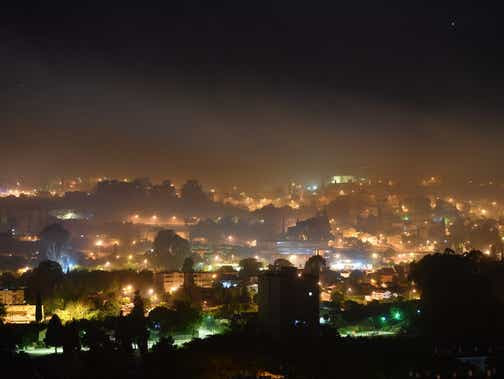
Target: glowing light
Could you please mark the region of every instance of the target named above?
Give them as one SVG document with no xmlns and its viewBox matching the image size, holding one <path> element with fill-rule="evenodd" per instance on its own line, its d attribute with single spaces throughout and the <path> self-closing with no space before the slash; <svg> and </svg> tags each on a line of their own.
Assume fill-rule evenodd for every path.
<svg viewBox="0 0 504 379">
<path fill-rule="evenodd" d="M 30 269 L 30 267 L 26 266 L 17 270 L 18 274 L 23 274 L 29 271 Z"/>
<path fill-rule="evenodd" d="M 372 256 L 373 259 L 377 259 L 378 258 L 378 254 L 377 253 L 373 253 Z"/>
<path fill-rule="evenodd" d="M 95 246 L 99 247 L 103 246 L 103 240 L 99 239 L 100 240 L 95 241 Z"/>
<path fill-rule="evenodd" d="M 130 260 L 134 257 L 131 255 L 132 254 L 128 255 L 128 260 Z"/>
<path fill-rule="evenodd" d="M 133 291 L 133 287 L 130 283 L 129 285 L 127 285 L 123 288 L 123 292 L 126 294 L 131 293 Z"/>
<path fill-rule="evenodd" d="M 154 289 L 152 288 L 151 288 L 148 290 L 148 294 L 151 295 L 155 294 L 154 293 Z"/>
<path fill-rule="evenodd" d="M 108 260 L 105 264 L 105 267 L 109 267 L 111 264 Z"/>
<path fill-rule="evenodd" d="M 179 287 L 178 286 L 174 286 L 170 288 L 169 293 L 171 294 L 177 291 Z"/>
</svg>

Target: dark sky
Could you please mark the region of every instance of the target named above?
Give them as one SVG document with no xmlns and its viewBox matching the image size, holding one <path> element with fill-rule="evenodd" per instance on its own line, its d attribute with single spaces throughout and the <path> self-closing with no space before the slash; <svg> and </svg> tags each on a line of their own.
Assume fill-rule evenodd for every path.
<svg viewBox="0 0 504 379">
<path fill-rule="evenodd" d="M 0 176 L 46 178 L 56 175 L 91 175 L 168 177 L 178 180 L 196 176 L 207 184 L 240 184 L 251 187 L 293 179 L 318 180 L 321 175 L 355 173 L 360 174 L 486 176 L 500 177 L 503 129 L 504 39 L 501 10 L 488 1 L 374 1 L 341 2 L 251 1 L 168 1 L 161 7 L 138 8 L 121 1 L 118 6 L 58 4 L 51 2 L 3 8 L 0 17 L 0 126 L 0 159 L 4 164 Z"/>
</svg>

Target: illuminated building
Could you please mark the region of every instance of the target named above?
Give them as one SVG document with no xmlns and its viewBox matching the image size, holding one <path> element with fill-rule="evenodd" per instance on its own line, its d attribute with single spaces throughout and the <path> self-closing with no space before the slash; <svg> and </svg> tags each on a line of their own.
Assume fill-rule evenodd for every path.
<svg viewBox="0 0 504 379">
<path fill-rule="evenodd" d="M 329 184 L 344 184 L 353 183 L 357 182 L 360 179 L 356 177 L 351 175 L 336 175 L 338 176 L 333 176 L 329 178 Z M 364 181 L 366 179 L 362 178 L 360 180 Z"/>
<path fill-rule="evenodd" d="M 0 303 L 5 305 L 6 314 L 4 318 L 4 322 L 8 323 L 27 324 L 36 321 L 36 306 L 25 304 L 24 289 L 2 289 L 0 292 Z M 42 315 L 43 313 L 43 307 L 42 309 Z"/>
<path fill-rule="evenodd" d="M 21 304 L 17 305 L 6 305 L 6 315 L 4 319 L 5 323 L 26 324 L 36 321 L 36 306 L 34 305 Z"/>
<path fill-rule="evenodd" d="M 3 289 L 1 290 L 0 291 L 0 304 L 8 305 L 21 304 L 25 304 L 24 291 L 23 289 Z"/>
<path fill-rule="evenodd" d="M 173 292 L 173 288 L 181 288 L 184 284 L 184 272 L 178 271 L 171 272 L 162 273 L 162 281 L 164 290 L 166 293 Z M 192 275 L 193 282 L 196 287 L 205 288 L 211 288 L 216 280 L 216 274 L 212 272 L 193 272 Z M 187 275 L 192 273 L 185 273 Z"/>
</svg>

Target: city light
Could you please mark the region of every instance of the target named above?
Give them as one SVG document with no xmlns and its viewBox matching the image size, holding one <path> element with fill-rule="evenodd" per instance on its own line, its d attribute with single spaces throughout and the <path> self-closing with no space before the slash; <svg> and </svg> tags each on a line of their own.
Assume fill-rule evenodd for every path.
<svg viewBox="0 0 504 379">
<path fill-rule="evenodd" d="M 173 286 L 169 289 L 169 293 L 172 294 L 177 291 L 179 287 L 177 286 Z"/>
</svg>

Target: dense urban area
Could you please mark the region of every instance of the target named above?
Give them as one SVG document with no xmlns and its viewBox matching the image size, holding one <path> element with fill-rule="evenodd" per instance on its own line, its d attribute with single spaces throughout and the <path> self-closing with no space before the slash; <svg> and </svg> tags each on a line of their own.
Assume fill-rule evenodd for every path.
<svg viewBox="0 0 504 379">
<path fill-rule="evenodd" d="M 184 0 L 155 2 L 123 1 L 6 1 L 0 9 L 0 379 L 504 379 L 504 177 L 502 153 L 504 137 L 504 1 L 288 1 Z"/>
<path fill-rule="evenodd" d="M 0 346 L 3 356 L 11 356 L 9 367 L 24 375 L 65 377 L 69 370 L 91 375 L 96 365 L 103 365 L 103 377 L 165 377 L 168 369 L 171 377 L 259 377 L 284 378 L 343 377 L 409 377 L 496 376 L 503 349 L 503 296 L 504 184 L 492 181 L 451 182 L 446 178 L 430 177 L 406 184 L 391 178 L 373 178 L 338 175 L 307 183 L 291 182 L 265 193 L 246 193 L 237 186 L 228 191 L 203 186 L 198 180 L 188 180 L 176 185 L 169 180 L 155 183 L 146 178 L 62 178 L 35 186 L 20 181 L 2 183 L 0 203 L 0 316 Z"/>
</svg>

